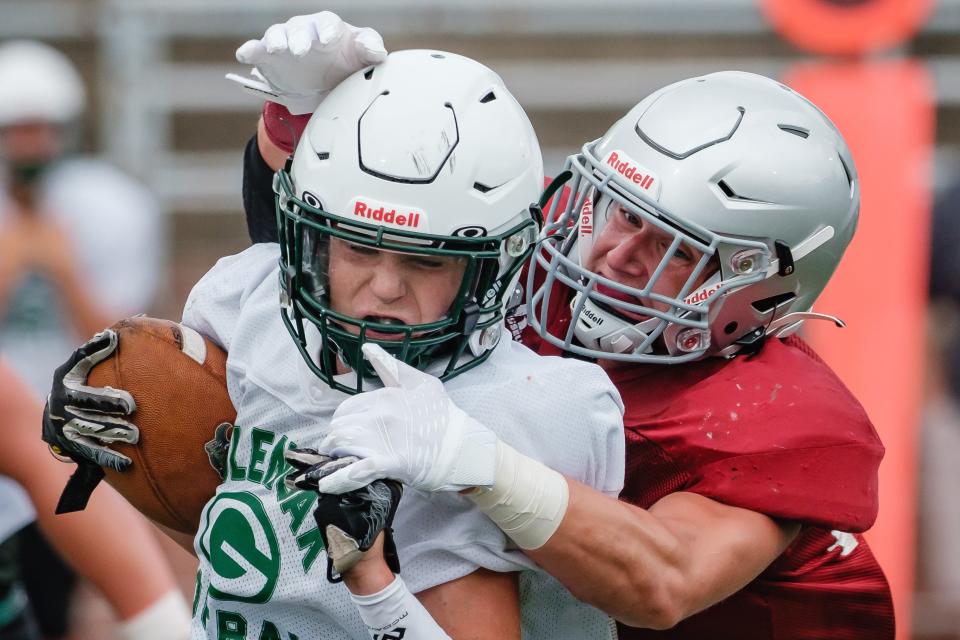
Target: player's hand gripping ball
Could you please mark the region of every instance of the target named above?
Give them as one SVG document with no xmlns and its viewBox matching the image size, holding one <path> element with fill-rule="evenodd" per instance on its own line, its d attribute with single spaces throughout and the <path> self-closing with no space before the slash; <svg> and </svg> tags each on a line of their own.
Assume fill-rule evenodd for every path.
<svg viewBox="0 0 960 640">
<path fill-rule="evenodd" d="M 107 481 L 136 508 L 157 523 L 180 532 L 195 533 L 202 509 L 221 481 L 222 465 L 229 437 L 229 427 L 236 415 L 226 388 L 226 353 L 195 331 L 174 322 L 140 316 L 123 320 L 83 345 L 57 373 L 45 417 L 45 437 L 52 449 L 81 462 L 93 462 L 103 467 Z"/>
</svg>

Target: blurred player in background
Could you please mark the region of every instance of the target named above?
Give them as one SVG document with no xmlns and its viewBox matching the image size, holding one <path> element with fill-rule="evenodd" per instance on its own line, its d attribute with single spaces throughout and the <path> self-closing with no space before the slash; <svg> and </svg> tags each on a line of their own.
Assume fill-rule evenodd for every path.
<svg viewBox="0 0 960 640">
<path fill-rule="evenodd" d="M 188 638 L 188 609 L 152 531 L 145 519 L 109 488 L 98 493 L 83 513 L 55 517 L 54 508 L 71 470 L 51 457 L 47 447 L 36 440 L 36 426 L 41 422 L 41 403 L 0 357 L 0 430 L 4 438 L 0 453 L 0 473 L 10 477 L 23 487 L 36 510 L 38 523 L 53 545 L 78 573 L 88 579 L 106 598 L 119 621 L 118 637 L 124 640 L 175 640 Z M 28 601 L 17 574 L 18 536 L 9 536 L 0 546 L 0 640 L 39 640 L 42 636 L 30 609 L 46 610 Z"/>
<path fill-rule="evenodd" d="M 132 313 L 145 310 L 157 286 L 164 236 L 156 203 L 142 187 L 118 171 L 98 161 L 72 156 L 79 132 L 78 122 L 85 104 L 85 90 L 81 78 L 69 60 L 55 49 L 36 41 L 10 41 L 0 45 L 0 352 L 36 394 L 47 394 L 51 372 L 80 339 Z M 24 532 L 22 560 L 28 564 L 29 589 L 42 589 L 45 596 L 37 602 L 44 631 L 57 636 L 65 631 L 65 600 L 73 578 L 58 564 L 32 526 Z M 0 534 L 7 534 L 34 519 L 27 497 L 11 482 L 0 479 L 0 491 L 6 507 L 0 516 Z"/>
<path fill-rule="evenodd" d="M 73 154 L 85 97 L 82 81 L 69 60 L 52 48 L 34 41 L 15 41 L 0 45 L 0 226 L 0 347 L 11 364 L 32 388 L 46 394 L 50 374 L 79 341 L 121 318 L 147 309 L 157 289 L 166 242 L 161 215 L 152 196 L 139 184 L 106 163 Z"/>
<path fill-rule="evenodd" d="M 525 113 L 495 73 L 473 60 L 438 51 L 385 52 L 378 34 L 349 26 L 331 13 L 293 18 L 240 47 L 239 56 L 257 66 L 257 77 L 243 83 L 296 111 L 314 114 L 296 152 L 276 178 L 276 210 L 284 228 L 284 244 L 261 244 L 222 260 L 193 287 L 182 320 L 227 350 L 227 386 L 238 413 L 218 493 L 206 506 L 194 544 L 200 561 L 193 624 L 193 638 L 519 638 L 566 638 L 608 638 L 612 630 L 608 616 L 580 602 L 533 565 L 465 496 L 410 491 L 398 505 L 399 485 L 378 482 L 344 496 L 319 496 L 312 490 L 314 453 L 290 449 L 320 442 L 336 410 L 364 396 L 360 392 L 380 384 L 446 386 L 462 406 L 472 408 L 509 444 L 612 496 L 620 490 L 623 455 L 620 403 L 599 367 L 561 358 L 541 358 L 508 338 L 502 314 L 539 228 L 542 162 L 536 137 Z M 86 412 L 60 412 L 52 400 L 44 437 L 76 458 L 122 469 L 128 465 L 106 446 L 112 438 L 135 443 L 135 426 L 103 414 L 119 408 L 107 397 L 78 402 Z M 473 420 L 448 401 L 425 415 L 424 429 L 442 428 L 456 470 L 440 463 L 419 468 L 423 481 L 444 473 L 444 487 L 469 487 L 492 479 L 497 438 L 473 436 Z M 515 537 L 536 540 L 551 531 L 556 505 L 548 504 L 516 525 Z M 103 334 L 77 352 L 83 357 L 107 355 L 110 348 Z M 526 488 L 533 493 L 555 472 L 540 463 Z M 552 383 L 570 387 L 563 401 L 539 402 Z M 306 473 L 288 486 L 286 455 Z M 73 381 L 55 380 L 51 398 L 69 395 Z M 396 551 L 387 535 L 396 510 Z M 406 361 L 399 367 L 387 350 Z M 273 153 L 282 165 L 288 153 Z M 284 115 L 274 123 L 285 131 Z"/>
</svg>

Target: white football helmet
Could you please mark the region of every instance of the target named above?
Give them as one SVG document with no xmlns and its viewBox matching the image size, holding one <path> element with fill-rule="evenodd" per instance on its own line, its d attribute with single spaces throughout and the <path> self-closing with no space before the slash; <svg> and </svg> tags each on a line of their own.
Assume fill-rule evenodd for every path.
<svg viewBox="0 0 960 640">
<path fill-rule="evenodd" d="M 74 66 L 66 56 L 54 48 L 37 41 L 15 40 L 0 45 L 0 127 L 23 122 L 36 121 L 66 125 L 78 117 L 84 108 L 86 95 L 83 83 Z"/>
<path fill-rule="evenodd" d="M 538 142 L 527 116 L 497 74 L 474 60 L 442 51 L 412 50 L 392 53 L 384 63 L 355 73 L 332 91 L 311 118 L 287 168 L 275 175 L 281 259 L 284 318 L 310 368 L 331 386 L 351 393 L 362 390 L 362 377 L 373 375 L 359 350 L 370 330 L 394 335 L 399 339 L 375 341 L 398 358 L 419 368 L 441 360 L 445 364 L 440 378 L 447 379 L 483 361 L 499 340 L 505 303 L 516 286 L 520 268 L 531 252 L 542 219 L 536 202 L 543 185 L 543 168 Z M 331 236 L 390 251 L 463 257 L 468 261 L 462 285 L 448 313 L 436 322 L 414 325 L 391 324 L 339 314 L 328 306 L 326 247 Z M 356 389 L 334 381 L 337 357 L 361 373 Z"/>
<path fill-rule="evenodd" d="M 569 158 L 557 181 L 570 180 L 570 195 L 561 209 L 555 196 L 528 277 L 528 320 L 536 331 L 554 346 L 588 357 L 633 362 L 679 363 L 713 355 L 729 355 L 760 345 L 765 337 L 795 331 L 806 318 L 835 318 L 811 313 L 811 307 L 834 271 L 856 228 L 860 201 L 859 184 L 851 154 L 839 131 L 815 105 L 783 84 L 756 74 L 728 71 L 682 81 L 655 92 L 632 109 L 603 136 Z M 584 268 L 596 238 L 602 235 L 608 214 L 619 206 L 672 238 L 643 288 L 628 287 Z M 653 290 L 670 259 L 686 248 L 691 255 L 703 254 L 683 287 L 667 295 Z M 571 323 L 556 322 L 557 291 L 558 282 L 573 290 Z"/>
</svg>

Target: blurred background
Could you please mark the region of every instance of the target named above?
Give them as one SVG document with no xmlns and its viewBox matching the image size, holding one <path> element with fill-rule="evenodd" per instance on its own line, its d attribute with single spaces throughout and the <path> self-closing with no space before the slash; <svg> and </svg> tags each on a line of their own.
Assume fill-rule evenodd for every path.
<svg viewBox="0 0 960 640">
<path fill-rule="evenodd" d="M 237 45 L 292 15 L 330 9 L 354 25 L 372 26 L 382 33 L 388 49 L 438 48 L 474 57 L 498 71 L 530 115 L 544 151 L 548 175 L 559 170 L 565 156 L 599 135 L 647 93 L 670 82 L 721 69 L 742 69 L 782 79 L 824 108 L 848 138 L 864 185 L 861 230 L 818 310 L 843 316 L 849 328 L 809 336 L 866 406 L 889 450 L 881 473 L 881 520 L 868 536 L 893 584 L 901 638 L 960 639 L 960 467 L 960 250 L 960 0 L 592 0 L 586 3 L 569 0 L 364 0 L 316 2 L 252 0 L 0 0 L 0 42 L 28 37 L 54 46 L 76 66 L 85 88 L 86 106 L 68 118 L 70 152 L 101 161 L 133 181 L 103 184 L 103 200 L 72 201 L 70 189 L 51 199 L 71 229 L 79 264 L 93 265 L 89 281 L 131 290 L 96 311 L 109 315 L 113 309 L 177 318 L 190 286 L 219 258 L 248 245 L 240 200 L 242 148 L 254 130 L 261 103 L 222 78 L 226 72 L 246 72 L 232 57 Z M 83 587 L 74 607 L 74 639 L 105 637 L 94 621 L 110 617 L 107 607 Z M 170 549 L 189 598 L 194 568 L 189 558 Z M 73 178 L 95 191 L 96 176 L 83 174 Z M 120 249 L 111 263 L 105 256 L 104 239 Z M 17 86 L 0 86 L 0 95 L 18 95 Z M 0 307 L 0 326 L 13 313 Z"/>
</svg>

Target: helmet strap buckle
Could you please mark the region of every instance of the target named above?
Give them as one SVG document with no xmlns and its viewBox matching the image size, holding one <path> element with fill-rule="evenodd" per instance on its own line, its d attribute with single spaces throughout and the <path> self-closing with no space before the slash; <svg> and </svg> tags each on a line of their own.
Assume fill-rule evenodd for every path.
<svg viewBox="0 0 960 640">
<path fill-rule="evenodd" d="M 794 260 L 789 246 L 781 240 L 775 240 L 774 245 L 775 250 L 778 260 L 778 274 L 783 277 L 793 274 L 795 270 Z"/>
</svg>

